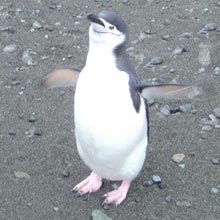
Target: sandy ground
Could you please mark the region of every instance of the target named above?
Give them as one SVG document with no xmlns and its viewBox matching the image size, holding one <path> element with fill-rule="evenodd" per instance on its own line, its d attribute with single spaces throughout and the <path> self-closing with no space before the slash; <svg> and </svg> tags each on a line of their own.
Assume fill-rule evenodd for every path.
<svg viewBox="0 0 220 220">
<path fill-rule="evenodd" d="M 220 158 L 220 136 L 219 121 L 211 121 L 208 116 L 213 113 L 213 109 L 220 106 L 220 76 L 218 70 L 220 66 L 220 26 L 203 34 L 197 34 L 206 24 L 215 23 L 220 24 L 220 2 L 216 0 L 165 0 L 140 0 L 123 3 L 119 0 L 105 1 L 83 1 L 65 0 L 61 1 L 45 0 L 0 0 L 0 147 L 0 220 L 46 219 L 85 220 L 91 218 L 91 214 L 94 209 L 99 209 L 113 219 L 122 220 L 145 219 L 154 220 L 220 220 L 220 166 L 217 162 Z M 156 78 L 164 82 L 175 80 L 179 82 L 199 85 L 203 90 L 203 95 L 191 100 L 168 103 L 171 107 L 189 103 L 193 105 L 193 111 L 175 114 L 165 117 L 160 112 L 161 103 L 154 104 L 150 109 L 151 142 L 148 149 L 146 161 L 142 171 L 131 187 L 127 200 L 117 208 L 103 209 L 100 205 L 100 197 L 112 188 L 112 183 L 107 182 L 99 192 L 88 197 L 78 198 L 70 191 L 73 186 L 89 174 L 89 170 L 80 159 L 77 153 L 74 136 L 73 109 L 74 90 L 70 88 L 49 90 L 42 87 L 40 83 L 43 77 L 54 68 L 61 66 L 83 67 L 88 47 L 88 22 L 85 15 L 95 13 L 105 9 L 117 12 L 129 23 L 130 35 L 129 52 L 139 74 L 144 79 Z M 159 189 L 156 185 L 144 187 L 143 182 L 151 179 L 154 174 L 158 174 L 167 185 L 166 189 Z M 145 66 L 152 57 L 163 57 L 163 63 L 150 70 Z M 181 153 L 186 156 L 181 163 L 182 168 L 171 159 L 175 153 Z M 28 65 L 23 56 L 29 48 L 28 57 L 33 59 Z M 187 51 L 178 55 L 173 51 L 180 47 Z M 70 172 L 70 177 L 64 177 L 63 172 Z M 205 123 L 211 123 L 210 126 L 204 128 Z M 32 135 L 34 131 L 39 135 Z M 170 197 L 172 201 L 165 201 Z M 37 121 L 30 122 L 31 118 Z"/>
</svg>

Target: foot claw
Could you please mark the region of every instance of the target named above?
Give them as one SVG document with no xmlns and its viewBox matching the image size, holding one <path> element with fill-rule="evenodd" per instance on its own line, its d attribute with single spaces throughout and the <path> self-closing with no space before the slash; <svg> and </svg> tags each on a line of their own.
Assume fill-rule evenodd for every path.
<svg viewBox="0 0 220 220">
<path fill-rule="evenodd" d="M 90 194 L 95 192 L 99 190 L 102 185 L 102 178 L 98 175 L 96 173 L 92 172 L 87 178 L 75 186 L 72 190 L 72 192 L 76 192 L 76 196 L 79 197 L 85 194 Z"/>
<path fill-rule="evenodd" d="M 108 193 L 103 195 L 102 197 L 106 199 L 104 201 L 103 203 L 104 205 L 109 204 L 115 204 L 116 208 L 119 204 L 121 204 L 122 200 L 123 202 L 125 198 L 126 198 L 128 190 L 130 186 L 130 182 L 124 181 L 122 181 L 122 183 L 120 187 L 116 190 L 114 190 Z"/>
</svg>

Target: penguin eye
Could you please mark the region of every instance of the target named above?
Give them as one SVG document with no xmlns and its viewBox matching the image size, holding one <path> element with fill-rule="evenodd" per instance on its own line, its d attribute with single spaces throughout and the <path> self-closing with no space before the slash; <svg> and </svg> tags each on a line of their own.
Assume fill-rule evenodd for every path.
<svg viewBox="0 0 220 220">
<path fill-rule="evenodd" d="M 112 30 L 116 27 L 114 26 L 109 26 L 109 29 Z"/>
</svg>

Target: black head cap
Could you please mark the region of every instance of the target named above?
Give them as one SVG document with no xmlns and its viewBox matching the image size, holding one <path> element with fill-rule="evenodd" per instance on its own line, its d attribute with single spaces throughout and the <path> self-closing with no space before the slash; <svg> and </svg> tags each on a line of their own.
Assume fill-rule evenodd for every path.
<svg viewBox="0 0 220 220">
<path fill-rule="evenodd" d="M 121 32 L 125 34 L 127 34 L 128 31 L 127 26 L 124 20 L 119 16 L 115 13 L 110 11 L 103 11 L 99 13 L 98 16 L 99 17 L 103 19 L 109 23 L 115 26 L 116 26 L 117 29 Z"/>
</svg>

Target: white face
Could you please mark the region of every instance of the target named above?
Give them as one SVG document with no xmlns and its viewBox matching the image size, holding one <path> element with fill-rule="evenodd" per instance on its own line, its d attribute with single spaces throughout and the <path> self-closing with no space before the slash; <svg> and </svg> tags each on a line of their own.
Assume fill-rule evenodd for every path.
<svg viewBox="0 0 220 220">
<path fill-rule="evenodd" d="M 117 27 L 105 21 L 104 19 L 100 18 L 99 18 L 103 23 L 105 26 L 105 27 L 97 23 L 93 22 L 92 23 L 89 30 L 89 34 L 90 40 L 94 43 L 101 44 L 105 44 L 105 46 L 109 45 L 110 47 L 114 48 L 124 42 L 126 37 L 124 33 L 120 32 L 117 28 Z"/>
</svg>

